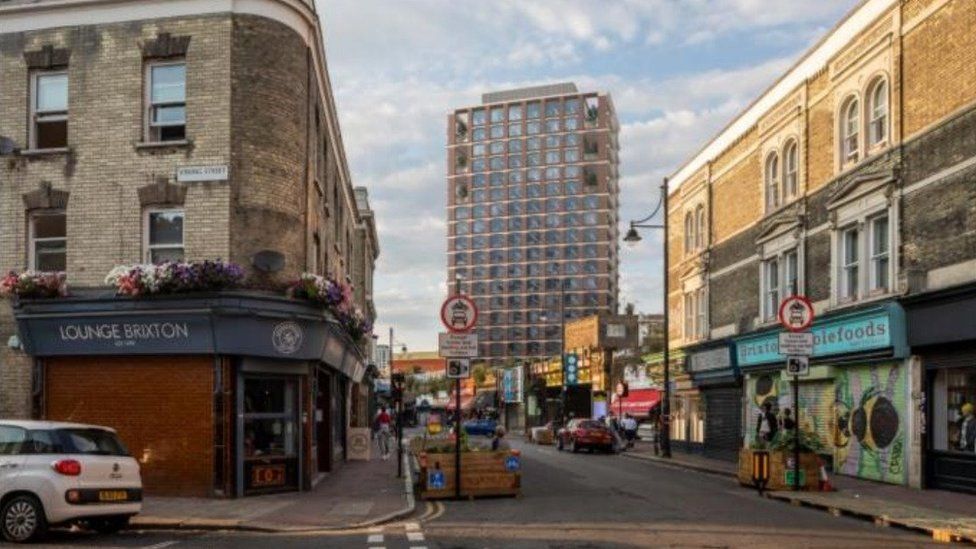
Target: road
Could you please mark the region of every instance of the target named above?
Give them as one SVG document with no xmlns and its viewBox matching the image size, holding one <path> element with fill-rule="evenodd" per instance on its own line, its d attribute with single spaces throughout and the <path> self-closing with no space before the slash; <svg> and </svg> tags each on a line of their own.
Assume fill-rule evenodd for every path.
<svg viewBox="0 0 976 549">
<path fill-rule="evenodd" d="M 786 504 L 758 497 L 753 491 L 742 488 L 729 479 L 620 456 L 560 453 L 553 448 L 516 443 L 523 451 L 523 497 L 435 503 L 418 502 L 417 513 L 410 519 L 371 530 L 280 535 L 228 532 L 200 532 L 132 531 L 106 537 L 60 531 L 46 546 L 63 547 L 219 548 L 314 547 L 369 549 L 373 548 L 402 549 L 518 548 L 733 547 L 920 547 L 932 541 L 921 535 Z"/>
</svg>

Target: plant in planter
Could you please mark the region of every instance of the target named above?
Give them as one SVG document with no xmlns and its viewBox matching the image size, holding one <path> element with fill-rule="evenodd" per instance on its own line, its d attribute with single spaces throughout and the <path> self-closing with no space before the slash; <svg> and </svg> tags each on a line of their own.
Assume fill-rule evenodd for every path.
<svg viewBox="0 0 976 549">
<path fill-rule="evenodd" d="M 309 273 L 304 273 L 287 289 L 287 295 L 293 298 L 304 299 L 328 308 L 338 308 L 346 302 L 346 296 L 351 293 L 351 289 L 347 291 L 344 284 L 329 277 L 325 277 Z"/>
<path fill-rule="evenodd" d="M 598 120 L 599 114 L 599 110 L 598 105 L 591 104 L 586 107 L 585 119 L 588 124 L 595 124 Z"/>
<path fill-rule="evenodd" d="M 360 342 L 368 336 L 372 334 L 372 323 L 362 312 L 357 306 L 348 311 L 340 311 L 337 315 L 339 322 L 354 341 Z"/>
<path fill-rule="evenodd" d="M 135 296 L 173 294 L 198 291 L 215 291 L 238 288 L 245 278 L 244 269 L 235 263 L 206 260 L 193 262 L 166 262 L 159 264 L 140 264 L 129 266 L 117 266 L 106 276 L 105 283 L 116 287 L 118 295 Z"/>
<path fill-rule="evenodd" d="M 0 295 L 7 297 L 15 296 L 19 298 L 42 298 L 63 297 L 68 295 L 68 288 L 66 282 L 66 273 L 60 272 L 26 271 L 21 274 L 11 270 L 0 282 Z"/>
<path fill-rule="evenodd" d="M 462 141 L 466 139 L 468 132 L 467 124 L 460 118 L 456 118 L 456 134 L 457 140 Z"/>
<path fill-rule="evenodd" d="M 464 152 L 459 152 L 456 157 L 456 168 L 463 171 L 467 168 L 468 162 L 467 156 Z"/>
</svg>

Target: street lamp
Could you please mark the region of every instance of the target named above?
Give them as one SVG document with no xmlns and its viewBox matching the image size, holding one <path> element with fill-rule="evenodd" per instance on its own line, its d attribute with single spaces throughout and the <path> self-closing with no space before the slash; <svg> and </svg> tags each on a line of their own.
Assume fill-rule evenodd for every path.
<svg viewBox="0 0 976 549">
<path fill-rule="evenodd" d="M 661 445 L 662 457 L 671 458 L 670 437 L 670 390 L 669 331 L 668 282 L 669 259 L 668 254 L 668 179 L 664 178 L 660 188 L 659 202 L 650 215 L 635 221 L 631 221 L 629 229 L 622 240 L 632 249 L 642 240 L 637 228 L 656 229 L 663 229 L 663 326 L 664 334 L 663 351 L 664 373 L 664 395 L 661 412 L 662 416 Z M 659 224 L 647 223 L 663 208 L 663 222 Z"/>
</svg>

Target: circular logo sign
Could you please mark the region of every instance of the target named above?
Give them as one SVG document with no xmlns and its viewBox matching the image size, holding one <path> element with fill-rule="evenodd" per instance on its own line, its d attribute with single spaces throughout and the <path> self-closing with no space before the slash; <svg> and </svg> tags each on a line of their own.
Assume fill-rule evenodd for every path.
<svg viewBox="0 0 976 549">
<path fill-rule="evenodd" d="M 466 296 L 462 295 L 454 295 L 445 300 L 441 309 L 441 320 L 445 327 L 451 332 L 457 333 L 470 331 L 475 326 L 478 315 L 478 311 L 474 302 Z"/>
<path fill-rule="evenodd" d="M 812 303 L 804 296 L 795 295 L 785 298 L 780 305 L 778 315 L 781 324 L 788 330 L 794 332 L 799 332 L 807 329 L 812 325 L 814 318 L 814 311 Z"/>
<path fill-rule="evenodd" d="M 304 333 L 302 327 L 294 321 L 285 321 L 276 325 L 272 334 L 272 343 L 275 350 L 282 354 L 289 355 L 293 354 L 300 349 L 304 338 Z"/>
</svg>

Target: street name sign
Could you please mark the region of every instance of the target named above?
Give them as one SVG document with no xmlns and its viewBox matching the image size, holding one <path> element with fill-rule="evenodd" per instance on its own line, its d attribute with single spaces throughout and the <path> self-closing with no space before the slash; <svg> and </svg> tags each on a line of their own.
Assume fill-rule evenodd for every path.
<svg viewBox="0 0 976 549">
<path fill-rule="evenodd" d="M 814 335 L 810 332 L 783 332 L 779 334 L 779 353 L 783 355 L 803 355 L 808 356 L 813 354 L 814 342 Z"/>
<path fill-rule="evenodd" d="M 809 375 L 809 357 L 804 355 L 799 355 L 795 356 L 788 356 L 787 359 L 786 367 L 788 375 L 801 376 L 805 376 Z"/>
<path fill-rule="evenodd" d="M 778 318 L 783 327 L 792 332 L 799 332 L 807 330 L 812 324 L 815 316 L 812 303 L 804 296 L 794 295 L 785 298 L 781 301 L 778 312 Z"/>
<path fill-rule="evenodd" d="M 442 322 L 447 329 L 453 333 L 462 333 L 469 332 L 476 324 L 478 315 L 478 311 L 475 302 L 465 295 L 456 294 L 449 297 L 443 302 L 440 313 Z"/>
<path fill-rule="evenodd" d="M 478 336 L 474 333 L 442 333 L 439 333 L 439 356 L 446 358 L 476 358 L 478 355 Z"/>
<path fill-rule="evenodd" d="M 470 377 L 470 360 L 461 358 L 453 358 L 447 360 L 447 368 L 446 377 L 453 379 L 461 379 Z"/>
</svg>

